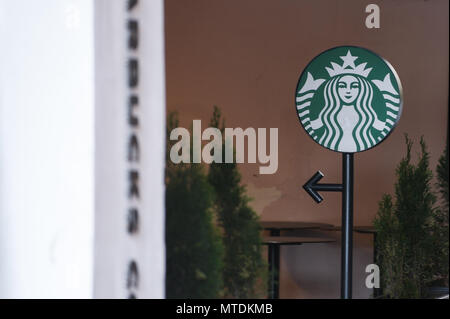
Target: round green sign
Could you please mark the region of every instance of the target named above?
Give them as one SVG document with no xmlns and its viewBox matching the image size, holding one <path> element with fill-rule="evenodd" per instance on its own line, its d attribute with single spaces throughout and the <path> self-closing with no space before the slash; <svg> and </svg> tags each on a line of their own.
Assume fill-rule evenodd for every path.
<svg viewBox="0 0 450 319">
<path fill-rule="evenodd" d="M 320 54 L 311 61 L 303 71 L 297 84 L 296 97 L 296 109 L 301 124 L 308 134 L 320 145 L 334 151 L 348 153 L 362 152 L 375 146 L 381 142 L 392 132 L 400 118 L 402 109 L 402 89 L 400 81 L 394 69 L 388 62 L 369 50 L 353 46 L 343 46 L 330 49 Z"/>
</svg>

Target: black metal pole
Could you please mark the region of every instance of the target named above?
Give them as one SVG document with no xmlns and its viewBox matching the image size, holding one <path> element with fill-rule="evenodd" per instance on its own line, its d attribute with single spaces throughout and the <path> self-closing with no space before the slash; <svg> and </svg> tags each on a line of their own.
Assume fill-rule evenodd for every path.
<svg viewBox="0 0 450 319">
<path fill-rule="evenodd" d="M 276 244 L 268 244 L 268 252 L 269 274 L 269 284 L 268 291 L 269 289 L 268 299 L 279 299 L 279 276 L 280 254 L 280 246 Z M 269 232 L 271 236 L 280 236 L 280 230 L 273 229 Z"/>
<path fill-rule="evenodd" d="M 270 275 L 269 284 L 269 299 L 279 299 L 279 257 L 280 259 L 279 252 L 279 246 L 276 244 L 269 244 L 268 247 L 269 270 L 269 277 Z"/>
<path fill-rule="evenodd" d="M 343 153 L 342 170 L 342 184 L 319 184 L 319 181 L 325 176 L 320 171 L 316 172 L 303 186 L 306 192 L 319 204 L 323 199 L 318 191 L 323 191 L 342 192 L 342 215 L 341 266 L 341 299 L 352 299 L 352 260 L 353 238 L 353 202 L 354 176 L 353 153 Z"/>
<path fill-rule="evenodd" d="M 353 170 L 353 153 L 343 153 L 342 185 L 343 186 L 342 197 L 342 239 L 341 243 L 342 247 L 341 254 L 341 299 L 352 299 L 352 260 L 353 238 L 353 185 L 354 181 Z"/>
</svg>

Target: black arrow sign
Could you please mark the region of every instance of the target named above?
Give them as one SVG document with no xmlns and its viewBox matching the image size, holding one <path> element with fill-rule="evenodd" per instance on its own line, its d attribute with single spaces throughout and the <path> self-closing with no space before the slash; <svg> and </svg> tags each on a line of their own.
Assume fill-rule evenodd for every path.
<svg viewBox="0 0 450 319">
<path fill-rule="evenodd" d="M 341 184 L 318 184 L 318 183 L 324 176 L 322 172 L 318 171 L 303 185 L 303 187 L 308 194 L 318 203 L 320 203 L 323 199 L 323 197 L 317 192 L 319 191 L 323 191 L 342 192 L 343 190 L 343 185 Z"/>
</svg>

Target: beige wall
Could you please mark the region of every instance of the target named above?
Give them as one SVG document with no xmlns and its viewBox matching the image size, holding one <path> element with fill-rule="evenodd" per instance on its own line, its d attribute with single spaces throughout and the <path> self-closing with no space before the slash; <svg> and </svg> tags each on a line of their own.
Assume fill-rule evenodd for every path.
<svg viewBox="0 0 450 319">
<path fill-rule="evenodd" d="M 337 45 L 358 45 L 373 50 L 388 60 L 398 72 L 403 86 L 404 98 L 403 114 L 398 126 L 389 139 L 374 149 L 355 155 L 355 225 L 370 224 L 377 211 L 377 204 L 383 193 L 393 191 L 395 167 L 405 152 L 403 133 L 407 133 L 416 140 L 424 134 L 431 153 L 431 167 L 435 167 L 445 144 L 448 107 L 448 0 L 375 1 L 381 8 L 381 29 L 369 29 L 365 28 L 365 6 L 373 1 L 227 0 L 204 0 L 186 1 L 166 0 L 166 45 L 167 101 L 168 110 L 179 110 L 182 126 L 189 127 L 194 119 L 203 119 L 205 126 L 209 121 L 213 105 L 218 105 L 227 119 L 227 127 L 279 127 L 279 169 L 275 175 L 258 175 L 258 164 L 242 164 L 241 171 L 258 212 L 263 220 L 292 220 L 313 221 L 340 224 L 340 195 L 326 193 L 324 202 L 318 205 L 300 188 L 310 176 L 319 169 L 325 174 L 324 182 L 339 182 L 341 171 L 340 155 L 322 148 L 311 140 L 300 125 L 295 111 L 294 94 L 299 75 L 308 62 L 320 52 Z M 340 244 L 328 244 L 286 248 L 282 250 L 280 296 L 286 298 L 298 298 L 339 297 Z M 372 242 L 370 236 L 357 234 L 355 243 L 354 282 L 355 297 L 366 298 L 371 292 L 364 287 L 364 268 L 372 259 Z"/>
</svg>

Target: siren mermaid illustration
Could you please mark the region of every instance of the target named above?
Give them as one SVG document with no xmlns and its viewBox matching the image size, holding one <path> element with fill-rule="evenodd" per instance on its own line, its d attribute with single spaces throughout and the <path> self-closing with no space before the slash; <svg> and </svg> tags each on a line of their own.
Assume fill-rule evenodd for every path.
<svg viewBox="0 0 450 319">
<path fill-rule="evenodd" d="M 337 147 L 337 151 L 355 152 L 359 149 L 369 147 L 376 143 L 371 131 L 371 126 L 381 132 L 385 127 L 385 122 L 380 121 L 372 107 L 373 90 L 371 85 L 365 78 L 353 75 L 341 75 L 330 80 L 325 86 L 324 93 L 325 105 L 316 120 L 311 121 L 311 125 L 313 129 L 317 129 L 325 124 L 325 130 L 318 143 L 323 144 L 333 149 Z"/>
<path fill-rule="evenodd" d="M 398 93 L 393 87 L 388 73 L 383 81 L 375 80 L 369 81 L 367 77 L 373 68 L 366 68 L 367 63 L 362 63 L 356 66 L 354 61 L 359 57 L 353 56 L 349 50 L 346 56 L 339 57 L 344 61 L 342 65 L 332 62 L 330 67 L 325 68 L 330 76 L 329 80 L 321 79 L 315 79 L 309 72 L 306 81 L 297 98 L 297 106 L 300 118 L 305 127 L 319 144 L 331 149 L 343 152 L 355 152 L 367 149 L 377 144 L 393 126 L 399 110 L 398 101 Z M 313 106 L 322 108 L 315 119 L 309 119 L 310 112 L 301 109 L 310 106 L 314 93 L 304 94 L 312 90 L 316 91 L 319 87 L 323 88 L 323 104 Z M 374 89 L 384 93 L 383 98 L 393 102 L 385 104 L 391 111 L 381 115 L 383 119 L 379 118 L 373 107 Z"/>
</svg>

